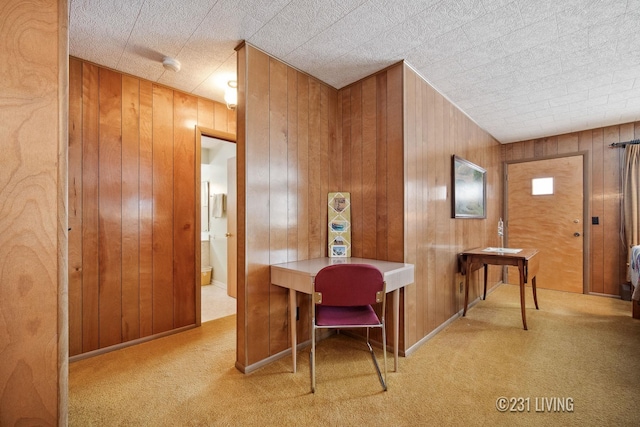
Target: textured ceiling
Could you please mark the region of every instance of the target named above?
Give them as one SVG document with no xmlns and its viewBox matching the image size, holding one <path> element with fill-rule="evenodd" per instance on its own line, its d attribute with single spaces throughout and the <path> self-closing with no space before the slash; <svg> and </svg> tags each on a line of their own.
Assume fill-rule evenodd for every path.
<svg viewBox="0 0 640 427">
<path fill-rule="evenodd" d="M 338 89 L 398 61 L 403 59 L 438 90 L 499 141 L 505 143 L 640 120 L 640 0 L 169 0 L 70 0 L 70 55 L 204 97 L 221 101 L 226 82 L 236 75 L 235 47 L 243 40 Z M 179 73 L 164 70 L 160 62 L 165 55 L 181 61 L 182 69 Z"/>
</svg>

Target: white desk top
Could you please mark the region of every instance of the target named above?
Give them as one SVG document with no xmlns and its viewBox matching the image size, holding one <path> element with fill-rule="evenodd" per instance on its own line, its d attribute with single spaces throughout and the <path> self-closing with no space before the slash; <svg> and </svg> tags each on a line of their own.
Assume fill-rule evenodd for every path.
<svg viewBox="0 0 640 427">
<path fill-rule="evenodd" d="M 414 268 L 413 264 L 402 263 L 369 259 L 348 257 L 350 258 L 318 258 L 272 265 L 270 266 L 271 274 L 271 283 L 283 287 L 310 294 L 312 291 L 312 286 L 314 278 L 318 271 L 325 267 L 330 265 L 350 263 L 353 264 L 366 264 L 373 265 L 381 271 L 386 282 L 387 293 L 393 291 L 414 282 Z"/>
</svg>

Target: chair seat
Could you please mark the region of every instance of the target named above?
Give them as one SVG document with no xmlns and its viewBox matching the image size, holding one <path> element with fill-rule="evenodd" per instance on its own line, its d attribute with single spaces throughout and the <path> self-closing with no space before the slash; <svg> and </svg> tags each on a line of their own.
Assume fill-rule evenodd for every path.
<svg viewBox="0 0 640 427">
<path fill-rule="evenodd" d="M 329 326 L 378 325 L 382 324 L 371 305 L 365 306 L 349 306 L 345 307 L 339 306 L 316 306 L 316 326 Z"/>
</svg>

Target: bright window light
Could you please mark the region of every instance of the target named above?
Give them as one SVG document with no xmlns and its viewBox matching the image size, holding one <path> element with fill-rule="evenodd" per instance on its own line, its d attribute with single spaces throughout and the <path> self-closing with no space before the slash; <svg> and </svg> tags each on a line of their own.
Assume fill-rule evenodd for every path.
<svg viewBox="0 0 640 427">
<path fill-rule="evenodd" d="M 554 194 L 553 183 L 553 177 L 548 177 L 544 178 L 536 178 L 532 179 L 532 195 L 549 195 Z"/>
</svg>

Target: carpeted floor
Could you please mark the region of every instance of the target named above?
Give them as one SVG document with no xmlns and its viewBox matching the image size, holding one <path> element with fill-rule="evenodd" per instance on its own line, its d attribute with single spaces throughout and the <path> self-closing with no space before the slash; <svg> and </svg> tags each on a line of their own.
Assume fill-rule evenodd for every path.
<svg viewBox="0 0 640 427">
<path fill-rule="evenodd" d="M 221 285 L 215 284 L 211 284 L 209 285 L 201 286 L 201 322 L 208 322 L 208 321 L 232 315 L 236 313 L 236 299 L 228 296 L 226 288 Z"/>
<path fill-rule="evenodd" d="M 541 310 L 527 309 L 528 332 L 522 329 L 517 286 L 503 285 L 469 310 L 466 318 L 459 318 L 408 357 L 400 359 L 399 372 L 388 372 L 388 392 L 382 392 L 364 342 L 341 335 L 334 335 L 320 342 L 318 348 L 316 394 L 309 393 L 308 349 L 299 353 L 297 374 L 291 373 L 291 358 L 286 357 L 246 376 L 235 369 L 235 315 L 208 322 L 200 328 L 73 363 L 70 367 L 69 420 L 72 426 L 277 426 L 285 425 L 330 426 L 372 425 L 415 426 L 430 425 L 640 426 L 640 321 L 630 318 L 630 302 L 607 298 L 542 290 L 537 291 Z M 496 407 L 501 396 L 513 401 L 514 411 L 499 412 Z M 529 292 L 528 307 L 534 307 Z M 389 368 L 393 366 L 390 353 Z"/>
</svg>

